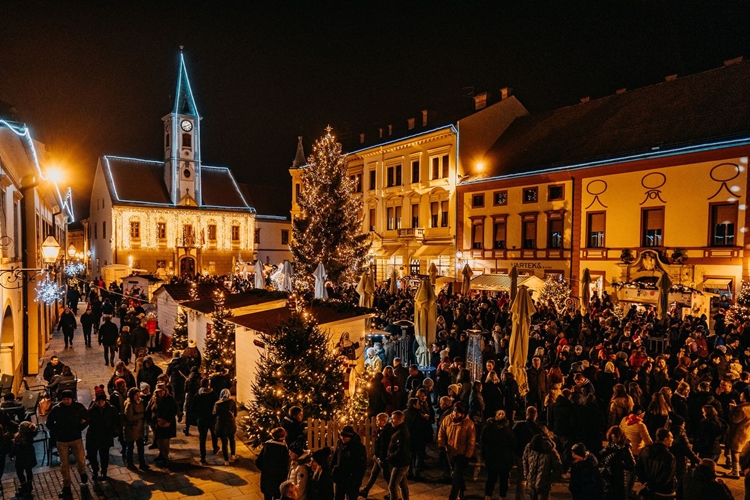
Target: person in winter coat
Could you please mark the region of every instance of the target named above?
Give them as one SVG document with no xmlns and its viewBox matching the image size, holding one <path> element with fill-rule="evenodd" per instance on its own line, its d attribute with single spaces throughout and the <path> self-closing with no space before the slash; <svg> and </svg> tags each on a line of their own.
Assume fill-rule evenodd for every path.
<svg viewBox="0 0 750 500">
<path fill-rule="evenodd" d="M 420 402 L 417 398 L 410 398 L 408 402 L 408 409 L 401 414 L 404 416 L 409 435 L 411 460 L 412 460 L 410 469 L 413 473 L 414 480 L 419 481 L 423 479 L 421 474 L 424 468 L 426 452 L 426 446 L 432 442 L 433 434 L 432 426 L 429 421 L 429 414 L 423 411 Z"/>
<path fill-rule="evenodd" d="M 612 426 L 609 430 L 606 437 L 609 444 L 599 452 L 603 478 L 606 484 L 606 500 L 627 500 L 629 495 L 629 489 L 628 476 L 635 468 L 635 459 L 632 453 L 630 445 L 621 428 L 617 426 Z"/>
<path fill-rule="evenodd" d="M 347 425 L 342 429 L 332 462 L 332 474 L 333 480 L 336 485 L 335 492 L 335 500 L 356 500 L 367 466 L 366 449 L 359 436 L 351 426 Z"/>
<path fill-rule="evenodd" d="M 229 389 L 224 388 L 221 392 L 212 412 L 215 418 L 215 434 L 221 441 L 221 445 L 224 458 L 224 464 L 228 465 L 236 460 L 235 436 L 237 428 L 236 423 L 237 408 L 236 403 L 231 397 Z"/>
<path fill-rule="evenodd" d="M 289 409 L 287 414 L 282 421 L 282 426 L 287 434 L 287 441 L 288 445 L 295 443 L 300 443 L 304 449 L 307 445 L 307 435 L 303 409 L 298 406 L 294 406 Z"/>
<path fill-rule="evenodd" d="M 476 441 L 476 433 L 474 423 L 468 418 L 466 407 L 459 401 L 454 406 L 450 415 L 442 420 L 438 433 L 438 447 L 444 449 L 452 470 L 451 476 L 452 486 L 449 496 L 449 500 L 456 500 L 459 495 L 463 498 L 466 487 L 464 480 L 464 473 L 475 451 Z"/>
<path fill-rule="evenodd" d="M 290 462 L 290 468 L 288 480 L 293 482 L 297 487 L 298 491 L 297 500 L 306 500 L 307 485 L 310 475 L 310 469 L 309 465 L 311 458 L 310 453 L 306 451 L 300 442 L 296 442 L 289 446 Z"/>
<path fill-rule="evenodd" d="M 501 389 L 503 396 L 503 408 L 505 411 L 507 420 L 513 423 L 517 404 L 516 403 L 519 394 L 519 389 L 518 384 L 513 373 L 506 371 L 502 374 L 502 382 Z"/>
<path fill-rule="evenodd" d="M 668 427 L 673 436 L 673 443 L 670 447 L 670 451 L 675 458 L 676 468 L 676 475 L 678 491 L 677 495 L 681 500 L 684 480 L 687 470 L 689 460 L 694 466 L 701 460 L 693 450 L 688 437 L 685 431 L 684 422 L 678 415 L 672 415 L 672 419 L 669 423 Z"/>
<path fill-rule="evenodd" d="M 123 326 L 120 335 L 118 349 L 119 355 L 119 359 L 124 362 L 126 366 L 130 363 L 132 356 L 132 338 L 129 326 Z"/>
<path fill-rule="evenodd" d="M 386 390 L 386 388 L 383 384 L 384 373 L 375 373 L 372 378 L 368 390 L 368 417 L 371 418 L 381 413 L 385 412 L 390 402 L 390 396 Z"/>
<path fill-rule="evenodd" d="M 90 305 L 81 316 L 80 320 L 83 332 L 85 345 L 87 347 L 91 347 L 91 335 L 95 320 Z"/>
<path fill-rule="evenodd" d="M 272 439 L 265 442 L 256 460 L 256 466 L 261 471 L 260 482 L 260 487 L 265 500 L 272 500 L 278 496 L 279 488 L 280 484 L 288 478 L 290 458 L 287 446 L 285 442 L 286 437 L 286 433 L 283 428 L 279 427 L 272 430 L 271 435 Z"/>
<path fill-rule="evenodd" d="M 125 403 L 123 415 L 123 439 L 124 457 L 125 461 L 130 468 L 134 467 L 133 456 L 134 446 L 137 446 L 139 459 L 139 466 L 143 470 L 148 468 L 146 463 L 144 449 L 144 440 L 146 421 L 146 404 L 142 397 L 141 392 L 135 388 L 131 388 L 128 392 L 128 397 Z"/>
<path fill-rule="evenodd" d="M 623 431 L 626 437 L 631 444 L 634 456 L 637 457 L 645 446 L 652 444 L 652 440 L 647 428 L 643 421 L 644 409 L 640 406 L 636 406 L 631 414 L 624 417 L 620 423 L 620 427 Z"/>
<path fill-rule="evenodd" d="M 720 480 L 716 480 L 715 464 L 713 460 L 709 459 L 702 459 L 690 477 L 686 478 L 686 482 L 684 490 L 684 500 L 703 500 L 707 499 L 714 500 L 733 500 L 734 496 L 726 485 Z"/>
<path fill-rule="evenodd" d="M 503 408 L 503 398 L 501 390 L 501 383 L 500 379 L 495 371 L 491 370 L 486 374 L 482 388 L 482 394 L 485 405 L 484 416 L 485 420 L 493 417 L 498 410 Z"/>
<path fill-rule="evenodd" d="M 523 456 L 523 470 L 528 486 L 531 491 L 531 500 L 548 500 L 553 482 L 562 471 L 562 463 L 559 455 L 552 440 L 542 434 L 536 434 L 525 448 Z"/>
<path fill-rule="evenodd" d="M 89 481 L 86 469 L 84 447 L 82 437 L 82 431 L 88 426 L 89 420 L 88 412 L 85 406 L 74 400 L 72 390 L 66 390 L 62 392 L 62 400 L 50 410 L 46 424 L 51 434 L 51 440 L 55 441 L 60 457 L 63 480 L 63 489 L 60 495 L 66 498 L 71 497 L 71 482 L 69 458 L 71 453 L 75 456 L 78 471 L 83 485 Z"/>
<path fill-rule="evenodd" d="M 93 472 L 93 478 L 96 482 L 99 478 L 100 464 L 101 468 L 102 479 L 106 479 L 109 462 L 109 453 L 114 443 L 114 437 L 120 435 L 120 416 L 115 408 L 107 401 L 106 394 L 100 391 L 88 409 L 89 417 L 89 425 L 86 437 L 86 446 L 87 456 Z"/>
<path fill-rule="evenodd" d="M 108 314 L 103 314 L 103 322 L 99 329 L 98 344 L 104 346 L 104 352 L 105 366 L 114 365 L 115 354 L 117 350 L 117 341 L 119 337 L 119 333 L 117 325 L 111 321 L 112 317 Z"/>
<path fill-rule="evenodd" d="M 43 374 L 43 379 L 50 383 L 55 375 L 61 375 L 61 374 L 65 365 L 60 361 L 58 356 L 52 355 L 50 360 L 45 367 Z"/>
<path fill-rule="evenodd" d="M 58 331 L 62 330 L 64 338 L 65 348 L 73 347 L 73 338 L 77 324 L 75 315 L 67 305 L 66 305 L 63 312 L 60 317 L 58 325 Z"/>
<path fill-rule="evenodd" d="M 189 369 L 184 358 L 181 358 L 179 351 L 175 351 L 172 358 L 169 363 L 166 370 L 166 374 L 170 377 L 169 382 L 172 389 L 172 394 L 178 406 L 178 421 L 182 423 L 185 394 L 185 382 L 189 374 Z"/>
<path fill-rule="evenodd" d="M 613 388 L 613 393 L 612 398 L 609 403 L 608 413 L 609 419 L 608 426 L 620 425 L 619 424 L 625 416 L 631 413 L 634 407 L 634 403 L 632 397 L 627 394 L 625 386 L 621 384 L 616 384 Z"/>
<path fill-rule="evenodd" d="M 359 493 L 359 496 L 367 498 L 370 490 L 375 483 L 381 471 L 386 482 L 389 482 L 391 470 L 388 460 L 388 448 L 393 431 L 393 427 L 388 420 L 388 415 L 385 413 L 381 413 L 376 416 L 377 433 L 374 440 L 374 448 L 373 465 L 368 482 Z"/>
<path fill-rule="evenodd" d="M 185 419 L 185 427 L 183 431 L 186 436 L 190 435 L 189 431 L 191 426 L 197 426 L 197 417 L 194 410 L 193 404 L 195 396 L 199 391 L 202 378 L 197 367 L 193 367 L 190 369 L 190 373 L 185 383 L 185 401 L 184 405 Z"/>
<path fill-rule="evenodd" d="M 156 387 L 158 377 L 163 373 L 163 369 L 155 364 L 151 356 L 145 356 L 143 359 L 142 364 L 137 373 L 137 382 L 138 386 L 144 382 L 148 384 L 150 388 Z"/>
<path fill-rule="evenodd" d="M 14 436 L 10 455 L 15 458 L 15 464 L 16 472 L 19 482 L 19 496 L 31 499 L 33 487 L 33 469 L 37 464 L 36 455 L 33 440 L 37 433 L 37 426 L 31 422 L 25 421 L 19 425 L 19 430 Z"/>
<path fill-rule="evenodd" d="M 487 468 L 487 479 L 485 485 L 485 497 L 491 497 L 494 491 L 495 483 L 499 481 L 499 494 L 501 499 L 506 499 L 509 482 L 509 475 L 514 463 L 514 455 L 517 443 L 510 423 L 506 418 L 505 411 L 501 409 L 496 412 L 495 416 L 487 421 L 481 434 L 482 455 Z"/>
<path fill-rule="evenodd" d="M 526 395 L 526 402 L 527 406 L 534 406 L 539 410 L 543 410 L 543 403 L 546 397 L 548 390 L 548 382 L 547 371 L 542 367 L 541 358 L 536 355 L 532 360 L 531 367 L 527 368 L 528 392 Z"/>
<path fill-rule="evenodd" d="M 716 462 L 718 461 L 721 454 L 721 444 L 728 427 L 727 423 L 719 417 L 715 407 L 710 405 L 703 406 L 703 414 L 704 418 L 699 422 L 697 436 L 695 442 L 694 451 L 702 458 L 709 458 Z"/>
<path fill-rule="evenodd" d="M 410 439 L 410 434 L 409 429 L 405 423 L 405 417 L 403 412 L 398 410 L 393 412 L 391 417 L 393 425 L 391 437 L 388 445 L 387 458 L 391 471 L 388 489 L 390 498 L 398 499 L 398 492 L 401 491 L 401 498 L 404 500 L 409 500 L 409 494 L 408 481 L 407 477 L 409 468 L 412 463 Z"/>
<path fill-rule="evenodd" d="M 149 404 L 149 408 L 159 452 L 155 462 L 165 463 L 169 461 L 170 445 L 170 439 L 176 437 L 176 419 L 179 409 L 174 397 L 168 393 L 165 383 L 158 383 L 151 400 Z"/>
<path fill-rule="evenodd" d="M 548 425 L 561 445 L 560 452 L 564 470 L 567 470 L 569 466 L 569 451 L 576 428 L 575 424 L 576 406 L 571 400 L 571 393 L 569 389 L 564 389 L 549 409 L 548 414 Z"/>
<path fill-rule="evenodd" d="M 672 433 L 668 429 L 661 428 L 656 431 L 655 442 L 644 447 L 637 459 L 636 469 L 637 477 L 644 486 L 640 493 L 642 497 L 651 498 L 656 496 L 663 497 L 673 497 L 676 492 L 676 459 L 669 450 L 673 443 Z"/>
<path fill-rule="evenodd" d="M 578 443 L 571 448 L 572 461 L 569 487 L 573 500 L 599 500 L 605 497 L 605 484 L 599 469 L 596 457 L 586 449 L 585 445 Z"/>
<path fill-rule="evenodd" d="M 739 460 L 741 451 L 746 443 L 750 442 L 750 387 L 744 390 L 740 396 L 740 405 L 730 405 L 728 425 L 725 441 L 726 447 L 732 452 L 732 469 L 729 477 L 735 478 L 739 478 L 740 466 Z"/>
<path fill-rule="evenodd" d="M 147 348 L 149 337 L 149 333 L 146 327 L 146 321 L 141 321 L 138 325 L 134 327 L 131 333 L 132 335 L 132 343 L 133 347 L 137 350 L 144 348 Z"/>
<path fill-rule="evenodd" d="M 115 382 L 119 377 L 125 381 L 127 390 L 136 386 L 136 380 L 131 370 L 129 370 L 123 361 L 118 361 L 114 368 L 114 371 L 107 385 L 107 390 L 109 394 L 112 394 L 116 388 Z"/>
<path fill-rule="evenodd" d="M 206 466 L 206 441 L 210 431 L 214 455 L 219 451 L 218 440 L 214 428 L 214 421 L 213 408 L 219 397 L 218 393 L 211 388 L 208 379 L 202 379 L 200 388 L 197 395 L 194 397 L 192 406 L 195 414 L 199 435 L 200 463 Z"/>
<path fill-rule="evenodd" d="M 330 448 L 325 447 L 312 453 L 311 467 L 312 473 L 308 481 L 307 492 L 306 491 L 307 500 L 331 500 L 334 496 L 334 491 L 329 462 L 331 454 Z"/>
</svg>

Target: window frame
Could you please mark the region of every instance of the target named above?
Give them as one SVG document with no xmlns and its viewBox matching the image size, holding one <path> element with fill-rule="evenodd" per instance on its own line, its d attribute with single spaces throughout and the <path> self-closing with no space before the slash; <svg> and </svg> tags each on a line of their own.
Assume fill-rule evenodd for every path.
<svg viewBox="0 0 750 500">
<path fill-rule="evenodd" d="M 645 248 L 665 248 L 665 231 L 666 213 L 665 206 L 661 206 L 641 207 L 641 229 L 640 233 L 641 237 L 641 246 Z M 647 224 L 646 217 L 648 212 L 656 212 L 661 211 L 662 215 L 662 219 L 660 241 L 658 245 L 647 245 L 647 230 L 646 226 Z"/>
<path fill-rule="evenodd" d="M 411 161 L 411 180 L 410 178 L 412 184 L 420 182 L 421 174 L 421 162 L 419 158 L 413 159 Z M 414 176 L 416 171 L 416 177 Z"/>
<path fill-rule="evenodd" d="M 586 243 L 585 248 L 606 248 L 606 211 L 591 211 L 586 213 Z M 598 215 L 602 215 L 604 220 L 603 221 L 604 230 L 602 231 L 601 240 L 601 245 L 595 245 L 597 246 L 591 244 L 593 235 L 591 227 L 592 227 L 592 216 L 596 216 Z"/>
<path fill-rule="evenodd" d="M 499 190 L 493 192 L 493 206 L 507 206 L 508 202 L 508 190 Z M 497 197 L 500 193 L 505 195 L 505 200 L 502 204 L 497 202 Z"/>
<path fill-rule="evenodd" d="M 485 193 L 472 193 L 471 196 L 471 207 L 474 208 L 483 208 L 485 205 Z"/>
<path fill-rule="evenodd" d="M 521 219 L 521 249 L 526 250 L 538 249 L 538 220 L 539 212 L 527 212 L 525 213 L 520 213 L 519 215 Z M 527 231 L 526 228 L 528 224 L 534 224 L 534 238 L 531 245 L 527 245 L 527 240 L 525 236 Z"/>
<path fill-rule="evenodd" d="M 231 227 L 231 234 L 230 232 L 232 244 L 233 243 L 239 243 L 241 238 L 239 237 L 241 236 L 240 225 L 234 223 Z"/>
<path fill-rule="evenodd" d="M 549 184 L 547 191 L 547 202 L 560 201 L 565 201 L 565 184 Z M 552 188 L 561 188 L 561 196 L 558 198 L 552 198 Z"/>
<path fill-rule="evenodd" d="M 558 250 L 564 248 L 565 228 L 564 210 L 552 210 L 550 211 L 546 211 L 547 225 L 547 237 L 546 248 Z M 552 246 L 553 237 L 552 225 L 555 221 L 561 223 L 560 232 L 560 237 L 559 246 Z"/>
<path fill-rule="evenodd" d="M 507 249 L 507 237 L 508 233 L 507 222 L 508 214 L 503 214 L 501 215 L 493 215 L 492 218 L 493 225 L 492 230 L 492 248 L 495 250 L 503 250 Z M 497 228 L 501 224 L 504 228 L 504 237 L 502 241 L 503 245 L 499 246 L 498 247 L 497 243 L 502 240 L 496 240 L 497 232 Z"/>
<path fill-rule="evenodd" d="M 289 230 L 287 229 L 282 229 L 281 232 L 281 244 L 284 245 L 288 245 L 289 243 Z"/>
<path fill-rule="evenodd" d="M 133 240 L 140 240 L 141 238 L 140 225 L 140 221 L 132 220 L 134 221 L 130 221 L 130 239 Z"/>
<path fill-rule="evenodd" d="M 716 248 L 728 248 L 737 247 L 738 234 L 739 206 L 738 202 L 716 202 L 709 204 L 709 241 L 708 246 Z M 732 243 L 731 245 L 725 244 L 717 244 L 716 239 L 716 234 L 715 230 L 717 225 L 715 221 L 714 211 L 723 206 L 730 206 L 734 208 L 734 217 L 733 226 Z"/>
<path fill-rule="evenodd" d="M 473 216 L 468 218 L 471 220 L 471 233 L 470 248 L 473 250 L 484 250 L 485 244 L 484 230 L 486 217 L 482 215 L 483 216 Z M 480 238 L 480 242 L 477 242 L 477 233 L 479 233 Z"/>
<path fill-rule="evenodd" d="M 534 186 L 532 187 L 526 187 L 522 188 L 522 203 L 527 204 L 538 203 L 539 201 L 538 191 L 538 186 Z M 527 195 L 526 197 L 527 192 L 535 192 L 534 200 L 527 200 Z"/>
</svg>

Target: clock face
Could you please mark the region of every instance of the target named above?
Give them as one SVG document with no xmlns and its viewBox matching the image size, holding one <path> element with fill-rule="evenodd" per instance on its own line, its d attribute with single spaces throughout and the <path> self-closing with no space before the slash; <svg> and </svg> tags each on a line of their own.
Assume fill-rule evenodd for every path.
<svg viewBox="0 0 750 500">
<path fill-rule="evenodd" d="M 183 171 L 183 177 L 187 179 L 189 179 L 191 175 L 191 171 L 187 168 L 186 167 Z"/>
<path fill-rule="evenodd" d="M 192 130 L 193 125 L 191 124 L 193 123 L 188 120 L 183 120 L 181 123 L 181 127 L 184 131 L 188 132 Z"/>
</svg>

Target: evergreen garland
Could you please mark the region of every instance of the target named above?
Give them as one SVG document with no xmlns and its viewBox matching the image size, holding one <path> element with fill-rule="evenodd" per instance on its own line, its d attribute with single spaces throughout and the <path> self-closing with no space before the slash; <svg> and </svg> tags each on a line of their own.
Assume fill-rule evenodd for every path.
<svg viewBox="0 0 750 500">
<path fill-rule="evenodd" d="M 330 344 L 330 336 L 319 329 L 316 320 L 304 313 L 294 315 L 272 328 L 269 333 L 261 332 L 260 339 L 265 345 L 265 351 L 258 364 L 256 381 L 252 384 L 253 400 L 247 404 L 249 410 L 245 425 L 250 445 L 256 447 L 261 445 L 270 438 L 270 431 L 281 424 L 283 418 L 292 406 L 302 407 L 305 417 L 331 420 L 343 403 L 344 395 L 344 368 Z"/>
<path fill-rule="evenodd" d="M 232 312 L 224 307 L 225 298 L 223 292 L 214 292 L 214 310 L 211 316 L 212 324 L 210 335 L 206 335 L 205 350 L 203 357 L 204 365 L 207 370 L 212 370 L 217 363 L 221 363 L 225 368 L 229 369 L 231 375 L 235 374 L 236 360 L 235 329 L 234 324 L 229 323 L 225 320 L 233 316 Z"/>
<path fill-rule="evenodd" d="M 181 351 L 188 347 L 188 320 L 186 312 L 179 308 L 175 322 L 170 344 L 170 355 L 176 351 Z"/>
<path fill-rule="evenodd" d="M 300 194 L 297 200 L 301 213 L 294 217 L 292 224 L 293 237 L 290 246 L 295 262 L 296 283 L 303 289 L 311 289 L 314 284 L 312 276 L 318 264 L 322 262 L 331 281 L 335 283 L 352 282 L 365 263 L 370 244 L 368 235 L 362 233 L 362 198 L 355 195 L 356 182 L 348 177 L 346 157 L 341 155 L 341 146 L 327 127 L 326 134 L 313 145 L 313 153 L 308 159 L 308 165 L 302 169 Z"/>
</svg>

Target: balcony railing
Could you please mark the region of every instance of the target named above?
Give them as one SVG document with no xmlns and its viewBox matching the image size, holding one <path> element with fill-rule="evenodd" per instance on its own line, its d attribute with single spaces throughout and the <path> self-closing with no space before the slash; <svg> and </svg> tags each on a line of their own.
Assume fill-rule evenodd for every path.
<svg viewBox="0 0 750 500">
<path fill-rule="evenodd" d="M 403 228 L 398 230 L 398 238 L 409 238 L 424 239 L 424 235 L 425 229 L 423 228 Z"/>
</svg>

